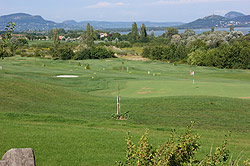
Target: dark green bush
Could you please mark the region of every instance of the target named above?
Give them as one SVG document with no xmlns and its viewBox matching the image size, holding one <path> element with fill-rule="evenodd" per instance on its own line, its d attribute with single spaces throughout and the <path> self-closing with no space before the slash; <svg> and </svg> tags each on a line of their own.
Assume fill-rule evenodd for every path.
<svg viewBox="0 0 250 166">
<path fill-rule="evenodd" d="M 106 49 L 107 48 L 99 47 L 90 47 L 92 48 L 87 48 L 83 49 L 80 51 L 78 51 L 74 57 L 75 60 L 94 59 L 101 59 L 110 58 L 114 57 L 114 53 L 113 52 Z"/>
<path fill-rule="evenodd" d="M 68 60 L 73 58 L 75 55 L 75 54 L 71 48 L 67 46 L 61 48 L 59 48 L 58 53 L 58 54 L 60 58 L 60 59 L 64 60 Z"/>
</svg>

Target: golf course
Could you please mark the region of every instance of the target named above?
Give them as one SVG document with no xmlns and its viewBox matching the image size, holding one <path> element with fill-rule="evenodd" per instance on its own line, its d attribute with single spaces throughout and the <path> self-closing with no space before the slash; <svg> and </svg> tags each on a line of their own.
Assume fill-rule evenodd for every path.
<svg viewBox="0 0 250 166">
<path fill-rule="evenodd" d="M 124 161 L 126 153 L 126 139 L 128 131 L 133 136 L 132 140 L 137 143 L 145 131 L 149 129 L 149 140 L 156 148 L 166 142 L 172 129 L 175 129 L 178 134 L 182 134 L 191 121 L 196 122 L 191 133 L 198 133 L 201 137 L 200 141 L 201 145 L 197 155 L 197 159 L 202 159 L 222 143 L 227 133 L 232 132 L 227 142 L 231 160 L 240 160 L 240 163 L 250 158 L 250 71 L 238 69 L 220 69 L 211 67 L 193 66 L 182 64 L 174 65 L 170 63 L 158 61 L 135 61 L 118 58 L 113 58 L 98 60 L 54 60 L 42 58 L 13 56 L 0 60 L 0 120 L 0 157 L 11 148 L 33 148 L 38 166 L 64 166 L 75 165 L 80 166 L 115 165 L 115 161 Z M 128 112 L 129 116 L 126 120 L 117 120 L 112 118 L 112 114 L 116 114 L 117 97 L 119 93 L 121 97 L 121 113 Z M 190 71 L 194 71 L 194 85 Z M 85 69 L 88 63 L 91 69 Z M 57 77 L 64 75 L 67 77 Z"/>
</svg>

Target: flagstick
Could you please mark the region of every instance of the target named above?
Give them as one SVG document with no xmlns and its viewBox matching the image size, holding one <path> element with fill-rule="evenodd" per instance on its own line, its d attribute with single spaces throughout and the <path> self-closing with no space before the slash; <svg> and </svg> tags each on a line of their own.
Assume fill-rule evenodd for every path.
<svg viewBox="0 0 250 166">
<path fill-rule="evenodd" d="M 194 87 L 194 74 L 193 76 L 193 89 Z"/>
<path fill-rule="evenodd" d="M 120 89 L 118 84 L 118 90 L 117 103 L 117 115 L 120 115 L 120 99 L 121 101 L 120 96 Z"/>
</svg>

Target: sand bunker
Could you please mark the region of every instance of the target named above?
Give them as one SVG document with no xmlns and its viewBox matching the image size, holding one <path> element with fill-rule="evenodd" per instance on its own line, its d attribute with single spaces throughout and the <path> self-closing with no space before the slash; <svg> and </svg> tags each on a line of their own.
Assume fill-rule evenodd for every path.
<svg viewBox="0 0 250 166">
<path fill-rule="evenodd" d="M 245 99 L 250 99 L 250 97 L 240 97 L 238 98 Z"/>
<path fill-rule="evenodd" d="M 72 75 L 59 75 L 55 77 L 64 78 L 75 78 L 80 76 Z"/>
</svg>

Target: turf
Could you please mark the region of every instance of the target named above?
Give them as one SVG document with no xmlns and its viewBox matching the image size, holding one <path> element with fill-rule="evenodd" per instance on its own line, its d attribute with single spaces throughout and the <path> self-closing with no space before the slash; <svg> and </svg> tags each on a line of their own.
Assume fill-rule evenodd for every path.
<svg viewBox="0 0 250 166">
<path fill-rule="evenodd" d="M 115 161 L 124 159 L 126 146 L 125 141 L 128 130 L 134 136 L 133 140 L 137 141 L 148 127 L 150 139 L 154 146 L 158 146 L 165 141 L 173 127 L 178 133 L 182 133 L 191 120 L 196 122 L 194 132 L 201 134 L 201 148 L 197 157 L 202 158 L 209 152 L 210 148 L 220 144 L 228 131 L 233 131 L 229 141 L 229 148 L 234 159 L 243 151 L 242 162 L 250 155 L 250 142 L 249 137 L 250 123 L 249 119 L 250 115 L 249 107 L 250 103 L 250 71 L 244 70 L 226 70 L 203 67 L 192 67 L 185 65 L 174 66 L 167 63 L 151 61 L 127 61 L 121 59 L 74 61 L 56 61 L 34 58 L 11 57 L 0 61 L 0 66 L 4 67 L 0 72 L 0 128 L 1 132 L 0 139 L 0 156 L 11 148 L 32 147 L 35 151 L 37 164 L 46 166 L 51 165 L 114 165 Z M 118 92 L 118 85 L 122 99 L 121 112 L 129 111 L 130 119 L 123 121 L 112 120 L 110 115 L 116 112 L 116 96 Z M 195 71 L 195 88 L 192 87 L 192 78 L 189 74 L 190 69 Z M 78 78 L 56 78 L 55 75 L 78 75 Z M 90 63 L 90 70 L 85 70 L 83 66 Z M 124 71 L 120 69 L 124 61 Z M 128 73 L 126 67 L 130 68 Z"/>
</svg>

